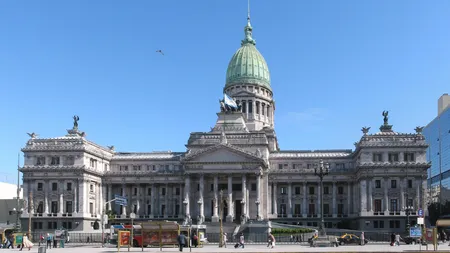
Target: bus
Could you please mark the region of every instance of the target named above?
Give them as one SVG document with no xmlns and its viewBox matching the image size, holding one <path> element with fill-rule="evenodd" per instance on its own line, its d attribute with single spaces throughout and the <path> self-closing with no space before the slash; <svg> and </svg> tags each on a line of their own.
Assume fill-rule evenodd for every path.
<svg viewBox="0 0 450 253">
<path fill-rule="evenodd" d="M 117 244 L 118 242 L 118 234 L 119 230 L 125 231 L 129 231 L 131 232 L 132 225 L 113 225 L 112 224 L 110 233 L 111 239 L 110 243 L 113 244 Z M 132 246 L 135 247 L 141 247 L 142 243 L 141 225 L 133 225 L 133 241 Z M 148 245 L 144 245 L 145 248 Z"/>
</svg>

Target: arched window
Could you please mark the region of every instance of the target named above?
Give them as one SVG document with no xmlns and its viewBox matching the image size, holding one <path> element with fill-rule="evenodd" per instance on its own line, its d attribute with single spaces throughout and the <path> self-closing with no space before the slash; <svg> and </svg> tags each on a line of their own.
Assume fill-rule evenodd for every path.
<svg viewBox="0 0 450 253">
<path fill-rule="evenodd" d="M 260 114 L 260 102 L 258 101 L 255 102 L 256 110 L 256 114 Z"/>
<path fill-rule="evenodd" d="M 264 115 L 265 115 L 265 109 L 266 111 L 265 103 L 262 103 L 261 106 L 261 114 Z"/>
</svg>

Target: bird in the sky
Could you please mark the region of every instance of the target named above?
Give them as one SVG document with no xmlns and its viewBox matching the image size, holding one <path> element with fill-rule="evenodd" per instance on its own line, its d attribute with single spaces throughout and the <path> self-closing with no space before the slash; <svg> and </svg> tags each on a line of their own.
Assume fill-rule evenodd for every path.
<svg viewBox="0 0 450 253">
<path fill-rule="evenodd" d="M 161 51 L 163 50 L 158 50 L 155 52 L 160 53 L 163 55 L 165 54 Z"/>
</svg>

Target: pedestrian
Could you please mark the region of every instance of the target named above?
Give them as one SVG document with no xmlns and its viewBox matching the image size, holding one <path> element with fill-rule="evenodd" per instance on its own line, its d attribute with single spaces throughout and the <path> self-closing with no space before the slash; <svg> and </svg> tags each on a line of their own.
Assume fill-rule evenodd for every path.
<svg viewBox="0 0 450 253">
<path fill-rule="evenodd" d="M 223 233 L 223 239 L 222 237 L 223 245 L 226 249 L 227 245 L 227 233 Z"/>
<path fill-rule="evenodd" d="M 244 235 L 242 232 L 239 239 L 239 244 L 243 249 L 245 245 L 243 244 L 245 244 Z"/>
<path fill-rule="evenodd" d="M 47 239 L 46 237 L 47 243 L 47 249 L 50 248 L 51 250 L 52 246 L 52 235 L 49 233 L 47 233 Z"/>
<path fill-rule="evenodd" d="M 22 251 L 22 250 L 24 247 L 29 249 L 29 252 L 34 245 L 28 238 L 28 233 L 23 236 L 22 243 L 20 251 Z"/>
<path fill-rule="evenodd" d="M 360 236 L 361 243 L 360 241 L 362 247 L 363 246 L 365 245 L 365 239 L 364 232 L 361 232 L 361 238 Z"/>
<path fill-rule="evenodd" d="M 399 233 L 398 232 L 395 236 L 395 244 L 398 246 L 400 246 L 400 240 L 401 238 Z"/>
<path fill-rule="evenodd" d="M 396 237 L 395 233 L 392 233 L 390 237 L 391 244 L 389 245 L 394 246 L 395 245 L 395 241 Z"/>
<path fill-rule="evenodd" d="M 270 233 L 269 232 L 268 239 L 268 243 L 267 247 L 271 246 L 271 248 L 274 248 L 275 244 L 275 237 Z"/>
<path fill-rule="evenodd" d="M 184 235 L 185 234 L 179 233 L 177 240 L 179 245 L 179 251 L 182 252 L 186 242 L 186 239 Z"/>
</svg>

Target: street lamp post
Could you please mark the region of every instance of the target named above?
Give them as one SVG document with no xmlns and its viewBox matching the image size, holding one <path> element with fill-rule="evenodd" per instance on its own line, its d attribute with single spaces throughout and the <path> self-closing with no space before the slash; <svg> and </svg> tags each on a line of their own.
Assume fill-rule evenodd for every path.
<svg viewBox="0 0 450 253">
<path fill-rule="evenodd" d="M 104 233 L 104 229 L 105 223 L 109 222 L 107 221 L 107 217 L 108 218 L 105 211 L 107 209 L 107 205 L 116 200 L 116 198 L 115 198 L 111 200 L 106 202 L 104 207 L 103 210 L 101 219 L 102 233 L 102 247 L 104 247 L 105 242 Z"/>
<path fill-rule="evenodd" d="M 410 228 L 410 221 L 409 216 L 410 218 L 410 212 L 414 211 L 414 207 L 412 206 L 408 206 L 408 205 L 404 207 L 404 211 L 406 212 L 407 221 L 406 228 L 408 234 L 409 234 Z"/>
<path fill-rule="evenodd" d="M 20 216 L 23 212 L 25 210 L 22 208 L 18 209 L 14 208 L 13 209 L 11 212 L 11 213 L 16 215 L 15 231 L 20 232 L 21 229 Z"/>
<path fill-rule="evenodd" d="M 319 164 L 314 164 L 314 174 L 319 177 L 320 181 L 320 186 L 321 190 L 320 195 L 321 214 L 321 218 L 319 226 L 319 235 L 322 236 L 326 236 L 326 232 L 324 224 L 324 219 L 323 200 L 323 178 L 327 175 L 329 174 L 329 165 L 328 163 L 324 163 L 323 160 L 320 160 Z"/>
</svg>

